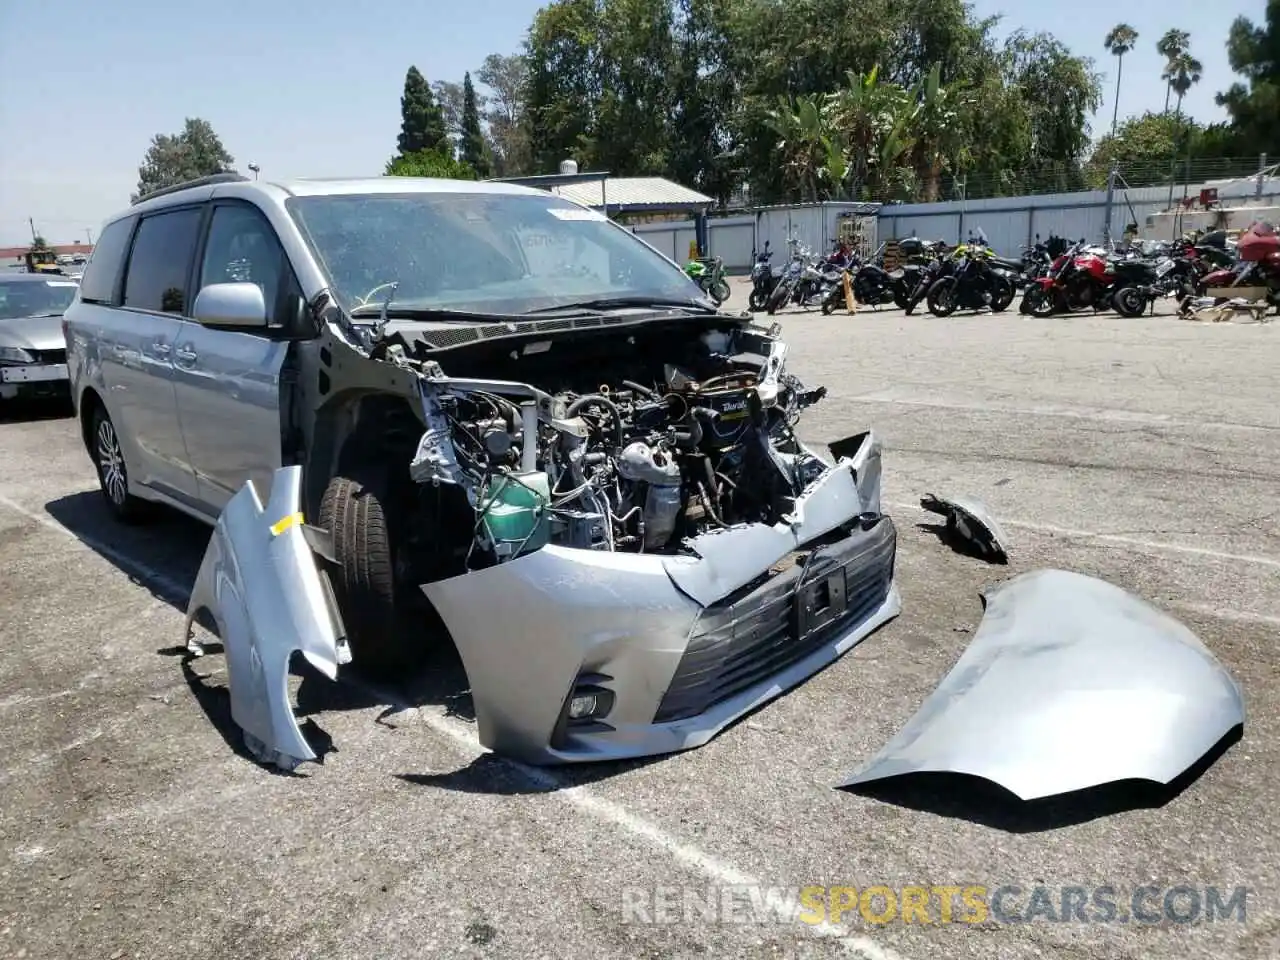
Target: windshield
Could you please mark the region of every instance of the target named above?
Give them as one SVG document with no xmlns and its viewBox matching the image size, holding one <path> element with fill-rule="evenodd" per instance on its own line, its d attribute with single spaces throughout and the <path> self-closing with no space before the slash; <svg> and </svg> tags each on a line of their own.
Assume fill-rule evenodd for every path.
<svg viewBox="0 0 1280 960">
<path fill-rule="evenodd" d="M 47 314 L 61 314 L 74 298 L 78 286 L 74 281 L 62 279 L 36 280 L 7 280 L 0 277 L 0 320 L 5 320 Z"/>
<path fill-rule="evenodd" d="M 292 215 L 309 237 L 340 302 L 348 309 L 382 301 L 394 290 L 394 306 L 520 315 L 593 299 L 620 298 L 691 301 L 703 297 L 702 290 L 679 269 L 633 235 L 599 214 L 552 195 L 446 193 L 335 195 L 291 198 L 287 203 Z"/>
</svg>

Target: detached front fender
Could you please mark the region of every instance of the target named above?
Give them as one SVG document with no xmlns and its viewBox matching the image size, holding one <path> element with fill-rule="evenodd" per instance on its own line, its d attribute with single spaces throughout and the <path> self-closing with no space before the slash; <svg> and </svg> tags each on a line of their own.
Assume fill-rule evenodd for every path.
<svg viewBox="0 0 1280 960">
<path fill-rule="evenodd" d="M 303 761 L 316 759 L 293 714 L 287 687 L 290 659 L 296 650 L 329 679 L 335 679 L 338 666 L 351 660 L 333 597 L 319 568 L 300 513 L 302 468 L 292 465 L 274 471 L 268 502 L 264 508 L 252 483 L 248 483 L 225 505 L 203 559 L 189 602 L 186 627 L 189 647 L 198 655 L 203 652 L 191 639 L 193 622 L 204 612 L 212 618 L 225 651 L 232 718 L 243 732 L 246 746 L 258 760 L 291 770 Z"/>
</svg>

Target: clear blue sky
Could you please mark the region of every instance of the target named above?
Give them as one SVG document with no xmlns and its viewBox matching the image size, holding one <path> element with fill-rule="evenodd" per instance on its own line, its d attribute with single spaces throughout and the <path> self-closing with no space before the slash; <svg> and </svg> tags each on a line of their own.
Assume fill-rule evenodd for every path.
<svg viewBox="0 0 1280 960">
<path fill-rule="evenodd" d="M 154 133 L 180 131 L 185 115 L 209 119 L 242 170 L 249 161 L 259 163 L 264 177 L 378 174 L 394 150 L 404 70 L 415 62 L 429 79 L 461 79 L 464 70 L 476 70 L 487 53 L 516 51 L 540 0 L 427 1 L 391 5 L 345 0 L 226 0 L 196 4 L 179 0 L 62 0 L 55 4 L 0 0 L 0 246 L 29 242 L 28 216 L 50 242 L 75 242 L 128 201 L 142 157 Z M 1017 27 L 1052 31 L 1077 53 L 1093 56 L 1109 78 L 1106 101 L 1094 124 L 1095 134 L 1108 129 L 1114 92 L 1114 60 L 1102 49 L 1102 37 L 1118 18 L 1139 30 L 1138 48 L 1126 60 L 1120 114 L 1161 108 L 1164 94 L 1154 42 L 1168 26 L 1191 32 L 1194 52 L 1205 64 L 1205 79 L 1188 97 L 1184 107 L 1201 121 L 1221 117 L 1212 95 L 1232 81 L 1223 46 L 1230 22 L 1239 12 L 1261 21 L 1264 0 L 1218 4 L 1195 0 L 1153 0 L 1125 5 L 1097 0 L 1054 3 L 976 0 L 979 14 L 1005 13 L 1004 33 Z"/>
</svg>

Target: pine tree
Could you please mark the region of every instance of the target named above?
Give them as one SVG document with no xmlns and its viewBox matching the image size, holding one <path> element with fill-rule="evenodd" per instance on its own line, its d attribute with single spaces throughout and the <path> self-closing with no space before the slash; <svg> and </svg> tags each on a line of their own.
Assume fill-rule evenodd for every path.
<svg viewBox="0 0 1280 960">
<path fill-rule="evenodd" d="M 403 157 L 423 151 L 433 151 L 452 157 L 452 150 L 442 112 L 433 95 L 427 82 L 416 66 L 411 66 L 406 73 L 403 95 L 401 99 L 402 129 L 398 139 L 398 149 Z"/>
<path fill-rule="evenodd" d="M 464 75 L 461 128 L 460 159 L 474 169 L 478 177 L 483 178 L 490 176 L 490 164 L 480 120 L 480 116 L 476 93 L 469 72 Z"/>
</svg>

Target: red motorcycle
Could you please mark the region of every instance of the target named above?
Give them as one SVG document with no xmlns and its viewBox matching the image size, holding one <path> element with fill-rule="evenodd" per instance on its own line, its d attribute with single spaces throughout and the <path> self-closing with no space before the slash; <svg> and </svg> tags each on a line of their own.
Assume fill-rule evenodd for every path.
<svg viewBox="0 0 1280 960">
<path fill-rule="evenodd" d="M 1086 241 L 1082 240 L 1054 259 L 1047 275 L 1032 280 L 1023 296 L 1020 313 L 1041 317 L 1093 307 L 1094 312 L 1110 308 L 1116 280 L 1114 267 L 1105 257 L 1093 252 L 1086 252 Z"/>
<path fill-rule="evenodd" d="M 1241 288 L 1265 286 L 1268 291 L 1266 297 L 1271 304 L 1280 308 L 1280 238 L 1272 224 L 1265 222 L 1254 223 L 1241 237 L 1237 247 L 1239 260 L 1234 267 L 1215 270 L 1207 274 L 1200 283 L 1203 290 L 1237 287 Z"/>
</svg>

